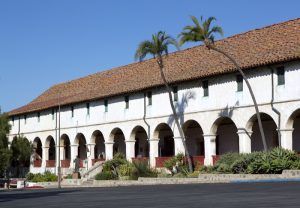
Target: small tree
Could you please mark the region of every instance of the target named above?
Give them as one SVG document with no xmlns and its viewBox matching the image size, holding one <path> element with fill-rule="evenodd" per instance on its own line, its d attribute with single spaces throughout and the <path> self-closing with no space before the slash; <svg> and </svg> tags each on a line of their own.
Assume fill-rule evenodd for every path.
<svg viewBox="0 0 300 208">
<path fill-rule="evenodd" d="M 152 40 L 147 40 L 140 43 L 137 50 L 135 54 L 135 59 L 141 61 L 148 55 L 151 55 L 156 61 L 159 67 L 161 77 L 168 93 L 170 105 L 171 107 L 175 123 L 179 131 L 180 135 L 181 136 L 186 155 L 188 160 L 189 170 L 191 172 L 193 171 L 191 159 L 186 145 L 184 133 L 179 122 L 179 120 L 173 101 L 171 89 L 167 80 L 164 73 L 164 55 L 167 56 L 169 50 L 169 46 L 172 45 L 179 49 L 178 45 L 175 39 L 174 39 L 165 33 L 165 32 L 160 31 L 156 34 L 152 35 Z"/>
<path fill-rule="evenodd" d="M 5 171 L 9 166 L 9 164 L 11 156 L 11 152 L 8 148 L 8 141 L 7 134 L 9 133 L 10 127 L 8 120 L 8 116 L 5 114 L 0 114 L 0 176 L 3 176 Z"/>
<path fill-rule="evenodd" d="M 18 166 L 29 166 L 30 161 L 30 157 L 32 153 L 33 150 L 32 145 L 25 137 L 21 136 L 14 138 L 11 145 L 12 157 L 12 163 Z"/>
<path fill-rule="evenodd" d="M 215 38 L 215 34 L 223 35 L 223 31 L 221 27 L 217 26 L 211 27 L 211 23 L 217 19 L 214 17 L 210 17 L 204 21 L 202 17 L 200 18 L 201 24 L 195 16 L 191 16 L 192 22 L 193 20 L 194 25 L 189 25 L 183 28 L 183 30 L 179 36 L 181 37 L 180 42 L 181 45 L 187 42 L 202 42 L 207 48 L 217 52 L 223 55 L 231 61 L 242 76 L 247 86 L 254 104 L 260 132 L 263 145 L 265 151 L 267 151 L 267 146 L 265 137 L 262 125 L 262 123 L 258 107 L 253 91 L 249 82 L 246 76 L 241 68 L 233 57 L 223 50 L 217 47 L 214 43 Z"/>
</svg>

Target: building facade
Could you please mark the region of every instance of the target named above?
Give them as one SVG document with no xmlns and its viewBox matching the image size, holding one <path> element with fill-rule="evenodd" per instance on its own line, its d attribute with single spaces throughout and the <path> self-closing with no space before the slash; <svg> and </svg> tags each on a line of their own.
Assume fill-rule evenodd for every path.
<svg viewBox="0 0 300 208">
<path fill-rule="evenodd" d="M 82 162 L 81 168 L 90 169 L 96 161 L 110 159 L 118 152 L 125 153 L 127 160 L 148 160 L 152 166 L 160 167 L 166 159 L 184 151 L 182 140 L 175 125 L 167 94 L 159 75 L 155 61 L 149 60 L 99 73 L 65 83 L 55 85 L 29 104 L 10 112 L 12 128 L 9 137 L 10 142 L 18 135 L 23 135 L 34 144 L 36 153 L 41 157 L 32 160 L 31 172 L 43 172 L 47 170 L 56 172 L 59 160 L 65 174 L 74 167 L 73 161 L 78 155 Z M 186 139 L 187 146 L 195 164 L 211 165 L 221 155 L 228 152 L 246 153 L 263 150 L 263 148 L 252 99 L 244 82 L 229 61 L 202 46 L 192 48 L 171 54 L 166 59 L 166 75 L 172 87 L 174 101 Z M 278 146 L 300 152 L 300 18 L 234 36 L 217 42 L 216 46 L 224 49 L 233 55 L 244 70 L 252 87 L 257 100 L 269 149 Z"/>
</svg>

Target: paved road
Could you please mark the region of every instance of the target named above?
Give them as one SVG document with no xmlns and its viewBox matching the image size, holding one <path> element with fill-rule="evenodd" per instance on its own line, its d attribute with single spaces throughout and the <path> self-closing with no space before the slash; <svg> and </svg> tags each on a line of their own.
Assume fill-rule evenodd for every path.
<svg viewBox="0 0 300 208">
<path fill-rule="evenodd" d="M 15 208 L 21 207 L 24 208 L 40 208 L 57 207 L 66 208 L 105 207 L 114 208 L 167 207 L 174 208 L 179 207 L 181 208 L 186 207 L 190 208 L 209 207 L 217 208 L 218 207 L 237 207 L 241 208 L 256 207 L 279 207 L 283 208 L 290 207 L 300 207 L 300 182 L 291 182 L 287 183 L 271 183 L 215 184 L 178 185 L 144 186 L 105 188 L 92 188 L 70 189 L 54 190 L 56 189 L 40 190 L 4 191 L 0 191 L 0 208 L 8 207 Z"/>
</svg>

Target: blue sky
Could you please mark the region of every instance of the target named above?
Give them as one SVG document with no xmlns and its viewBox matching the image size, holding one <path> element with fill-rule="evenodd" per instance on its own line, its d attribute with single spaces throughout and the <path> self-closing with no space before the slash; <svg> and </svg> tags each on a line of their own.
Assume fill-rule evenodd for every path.
<svg viewBox="0 0 300 208">
<path fill-rule="evenodd" d="M 190 23 L 189 15 L 202 16 L 215 16 L 218 20 L 217 24 L 223 27 L 226 37 L 238 33 L 299 17 L 300 0 L 292 0 L 279 1 L 271 0 L 228 0 L 224 1 L 180 0 L 153 0 L 149 1 L 143 0 L 85 0 L 0 0 L 0 104 L 2 111 L 8 111 L 26 104 L 54 84 L 70 80 L 103 70 L 134 62 L 134 53 L 139 42 L 150 38 L 150 35 L 160 30 L 164 30 L 175 37 L 185 25 Z"/>
</svg>

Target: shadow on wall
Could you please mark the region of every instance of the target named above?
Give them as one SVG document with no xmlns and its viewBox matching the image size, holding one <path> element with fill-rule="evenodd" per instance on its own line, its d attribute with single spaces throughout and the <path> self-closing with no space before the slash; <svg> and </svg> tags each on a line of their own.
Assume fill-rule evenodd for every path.
<svg viewBox="0 0 300 208">
<path fill-rule="evenodd" d="M 176 112 L 179 118 L 179 122 L 182 127 L 183 124 L 185 119 L 184 118 L 184 114 L 185 110 L 188 106 L 189 101 L 191 100 L 195 100 L 196 98 L 196 93 L 194 91 L 188 90 L 190 91 L 185 92 L 182 97 L 181 100 L 176 102 L 175 105 Z M 171 127 L 172 126 L 174 122 L 174 118 L 173 115 L 170 115 L 168 119 L 168 123 Z"/>
</svg>

